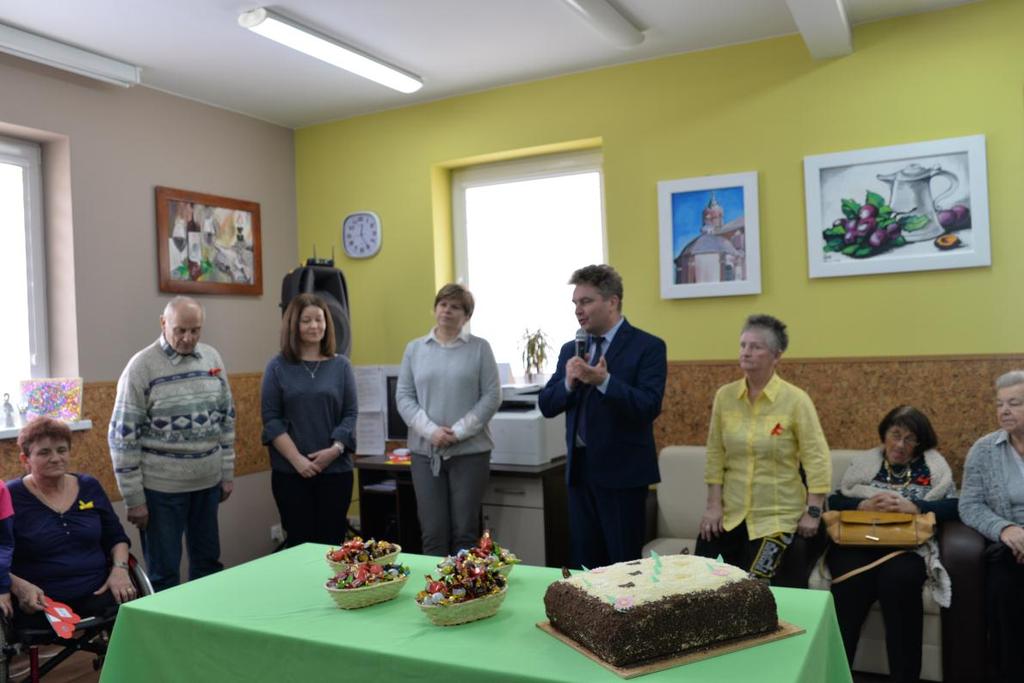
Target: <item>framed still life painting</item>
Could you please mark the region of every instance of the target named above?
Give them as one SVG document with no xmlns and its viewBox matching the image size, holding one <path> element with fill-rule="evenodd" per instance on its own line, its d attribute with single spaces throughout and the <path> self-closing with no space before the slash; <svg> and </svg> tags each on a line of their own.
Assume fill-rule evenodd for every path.
<svg viewBox="0 0 1024 683">
<path fill-rule="evenodd" d="M 811 156 L 804 160 L 809 276 L 813 278 L 987 266 L 991 264 L 985 145 L 984 135 L 955 138 Z"/>
<path fill-rule="evenodd" d="M 258 203 L 164 187 L 156 187 L 156 203 L 160 291 L 189 294 L 199 293 L 261 295 L 262 288 L 260 207 Z"/>
</svg>

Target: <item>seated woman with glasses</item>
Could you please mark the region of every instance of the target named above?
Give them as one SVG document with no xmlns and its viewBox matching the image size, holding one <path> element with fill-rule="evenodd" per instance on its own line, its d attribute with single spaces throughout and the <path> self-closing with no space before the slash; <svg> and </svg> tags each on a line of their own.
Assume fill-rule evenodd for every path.
<svg viewBox="0 0 1024 683">
<path fill-rule="evenodd" d="M 843 477 L 840 489 L 828 499 L 830 509 L 909 513 L 914 514 L 933 512 L 938 521 L 958 520 L 956 492 L 951 470 L 943 456 L 936 450 L 937 438 L 928 418 L 916 408 L 904 405 L 892 409 L 877 427 L 882 444 L 852 462 Z M 913 551 L 900 554 L 868 570 L 833 584 L 832 592 L 848 661 L 852 664 L 864 620 L 875 600 L 880 602 L 884 623 L 889 670 L 892 681 L 918 681 L 920 673 L 923 617 L 922 588 L 927 575 L 935 601 L 945 607 L 949 607 L 950 593 L 949 579 L 940 564 L 937 544 L 934 538 Z M 826 561 L 832 577 L 837 577 L 875 562 L 891 552 L 892 548 L 862 548 L 832 545 L 827 552 Z"/>
</svg>

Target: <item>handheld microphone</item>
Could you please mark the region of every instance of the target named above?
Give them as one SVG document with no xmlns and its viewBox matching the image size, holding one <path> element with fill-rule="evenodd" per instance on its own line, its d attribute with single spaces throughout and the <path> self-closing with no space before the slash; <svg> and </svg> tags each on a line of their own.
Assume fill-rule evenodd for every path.
<svg viewBox="0 0 1024 683">
<path fill-rule="evenodd" d="M 588 344 L 588 333 L 581 327 L 577 332 L 575 338 L 575 353 L 576 357 L 582 358 L 585 356 Z"/>
</svg>

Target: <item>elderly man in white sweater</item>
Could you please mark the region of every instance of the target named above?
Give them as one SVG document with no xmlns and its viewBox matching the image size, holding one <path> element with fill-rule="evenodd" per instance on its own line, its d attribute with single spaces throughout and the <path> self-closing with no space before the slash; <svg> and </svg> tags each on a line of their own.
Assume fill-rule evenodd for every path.
<svg viewBox="0 0 1024 683">
<path fill-rule="evenodd" d="M 108 442 L 118 485 L 127 506 L 127 518 L 140 529 L 148 574 L 156 591 L 178 585 L 183 533 L 188 547 L 190 580 L 221 570 L 217 507 L 232 493 L 234 468 L 234 406 L 222 359 L 214 347 L 198 343 L 205 315 L 199 303 L 189 297 L 177 297 L 169 302 L 160 318 L 161 334 L 157 340 L 133 356 L 118 381 L 117 394 L 108 432 Z"/>
</svg>

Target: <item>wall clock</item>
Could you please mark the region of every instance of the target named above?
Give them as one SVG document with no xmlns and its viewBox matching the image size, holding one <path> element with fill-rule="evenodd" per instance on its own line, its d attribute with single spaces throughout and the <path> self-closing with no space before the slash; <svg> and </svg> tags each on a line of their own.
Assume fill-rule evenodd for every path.
<svg viewBox="0 0 1024 683">
<path fill-rule="evenodd" d="M 360 211 L 352 213 L 345 217 L 342 227 L 342 243 L 345 253 L 352 258 L 369 258 L 378 253 L 382 244 L 382 227 L 380 219 L 376 213 L 369 211 Z"/>
</svg>

